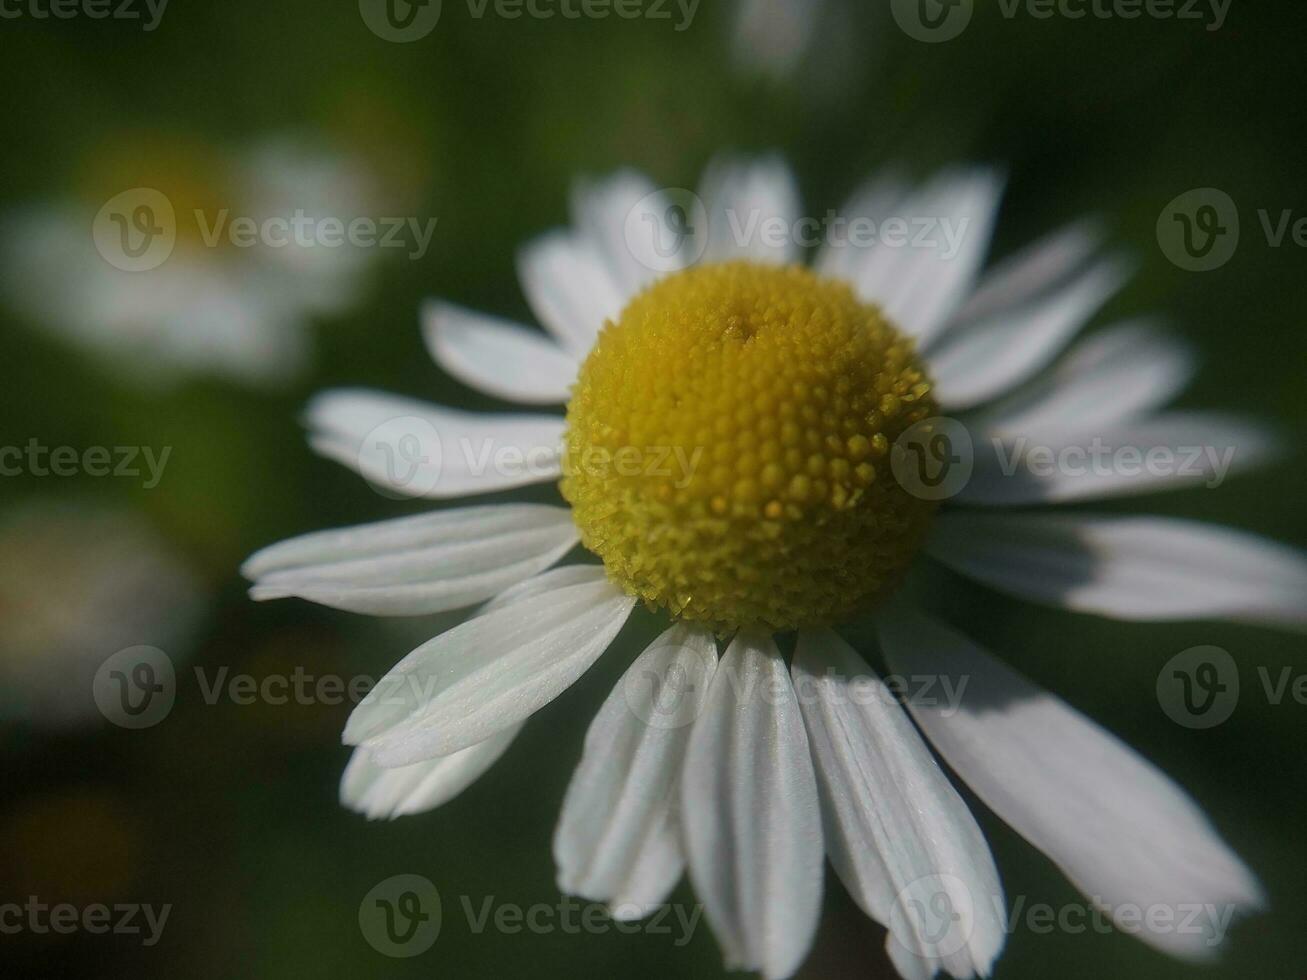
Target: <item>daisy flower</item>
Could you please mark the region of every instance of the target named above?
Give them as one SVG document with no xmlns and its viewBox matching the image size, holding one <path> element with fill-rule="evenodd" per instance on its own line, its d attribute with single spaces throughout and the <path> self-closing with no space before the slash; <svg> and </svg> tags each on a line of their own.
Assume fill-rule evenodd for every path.
<svg viewBox="0 0 1307 980">
<path fill-rule="evenodd" d="M 1261 904 L 1261 887 L 1183 791 L 1120 741 L 923 609 L 919 570 L 929 559 L 1015 597 L 1130 621 L 1225 618 L 1303 628 L 1307 564 L 1300 555 L 1240 532 L 1177 520 L 1014 509 L 1183 485 L 1182 474 L 1018 473 L 975 451 L 971 479 L 944 498 L 913 466 L 964 415 L 977 444 L 1078 446 L 1090 435 L 1142 449 L 1201 437 L 1210 445 L 1265 446 L 1259 431 L 1235 419 L 1161 411 L 1193 367 L 1188 349 L 1149 323 L 1115 326 L 1058 355 L 1123 282 L 1127 270 L 1086 225 L 1066 229 L 988 270 L 983 266 L 1003 182 L 987 169 L 951 171 L 919 187 L 885 176 L 854 196 L 809 270 L 791 229 L 804 228 L 794 180 L 780 161 L 718 161 L 697 196 L 663 192 L 632 171 L 578 187 L 572 227 L 532 241 L 519 256 L 523 292 L 548 333 L 436 301 L 423 310 L 426 344 L 445 371 L 479 390 L 525 405 L 566 404 L 566 417 L 530 411 L 480 415 L 358 389 L 320 394 L 307 412 L 313 447 L 394 493 L 443 499 L 557 480 L 564 503 L 487 503 L 297 538 L 260 551 L 244 566 L 256 600 L 294 596 L 361 614 L 415 615 L 487 604 L 401 661 L 350 714 L 343 740 L 355 748 L 340 785 L 343 804 L 375 818 L 428 811 L 463 791 L 503 754 L 531 715 L 563 693 L 608 648 L 638 604 L 666 620 L 666 630 L 637 657 L 595 718 L 562 808 L 554 845 L 560 888 L 635 919 L 663 901 L 687 870 L 730 967 L 788 977 L 808 954 L 819 916 L 825 855 L 865 913 L 888 928 L 887 951 L 903 977 L 987 975 L 1006 938 L 1002 888 L 986 841 L 925 740 L 994 812 L 1050 857 L 1097 907 Z M 966 690 L 952 706 L 898 696 L 838 631 L 856 621 L 874 622 L 884 660 L 895 674 L 951 678 Z M 1160 929 L 1140 938 L 1180 958 L 1212 956 L 1217 935 Z M 912 228 L 939 227 L 938 246 L 891 240 L 895 215 Z M 601 562 L 556 564 L 578 544 Z M 877 242 L 853 241 L 873 224 L 883 230 Z"/>
<path fill-rule="evenodd" d="M 158 138 L 97 154 L 96 169 L 83 192 L 8 216 L 0 233 L 7 271 L 5 294 L 16 310 L 34 323 L 95 353 L 141 383 L 158 384 L 196 373 L 213 374 L 255 384 L 279 383 L 299 371 L 308 359 L 308 327 L 314 316 L 340 315 L 358 299 L 376 252 L 349 244 L 330 248 L 289 232 L 272 243 L 235 244 L 236 223 L 302 217 L 301 224 L 337 216 L 343 223 L 363 214 L 375 197 L 374 180 L 360 163 L 280 137 L 231 153 L 174 139 Z M 141 214 L 150 220 L 122 229 L 123 262 L 112 251 L 114 214 L 105 214 L 117 200 L 132 223 Z M 124 268 L 140 249 L 147 261 L 137 268 Z"/>
</svg>

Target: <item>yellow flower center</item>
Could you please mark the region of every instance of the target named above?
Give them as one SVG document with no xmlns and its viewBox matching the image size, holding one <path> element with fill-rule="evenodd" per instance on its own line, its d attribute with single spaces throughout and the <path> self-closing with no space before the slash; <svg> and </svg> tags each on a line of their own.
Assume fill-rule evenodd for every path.
<svg viewBox="0 0 1307 980">
<path fill-rule="evenodd" d="M 602 558 L 610 577 L 628 593 L 721 632 L 749 626 L 780 630 L 831 624 L 879 600 L 896 587 L 921 543 L 935 505 L 911 494 L 895 481 L 889 465 L 889 447 L 906 428 L 936 413 L 929 383 L 909 339 L 842 282 L 822 279 L 804 268 L 733 263 L 703 266 L 665 278 L 632 300 L 617 322 L 608 322 L 581 370 L 567 411 L 566 466 L 561 486 L 587 548 Z"/>
</svg>

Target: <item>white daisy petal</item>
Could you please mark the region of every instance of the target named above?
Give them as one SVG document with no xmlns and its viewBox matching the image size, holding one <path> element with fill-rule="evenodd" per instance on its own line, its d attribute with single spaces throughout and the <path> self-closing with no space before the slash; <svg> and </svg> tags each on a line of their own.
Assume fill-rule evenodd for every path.
<svg viewBox="0 0 1307 980">
<path fill-rule="evenodd" d="M 1157 621 L 1230 619 L 1300 630 L 1307 629 L 1307 556 L 1289 547 L 1229 528 L 1170 518 L 1063 515 L 1000 515 L 953 512 L 939 515 L 929 547 L 932 556 L 961 573 L 1008 594 L 1049 605 L 1126 620 Z"/>
<path fill-rule="evenodd" d="M 1134 916 L 1133 908 L 1170 914 L 1167 926 L 1131 928 L 1143 941 L 1173 955 L 1199 960 L 1213 956 L 1226 919 L 1218 926 L 1208 908 L 1219 918 L 1264 901 L 1255 877 L 1221 839 L 1191 798 L 1153 765 L 1060 700 L 1003 665 L 970 640 L 916 612 L 897 610 L 881 618 L 880 632 L 887 661 L 898 674 L 951 677 L 961 694 L 961 706 L 908 702 L 915 718 L 947 762 L 994 812 L 1052 859 L 1085 895 L 1104 909 Z"/>
<path fill-rule="evenodd" d="M 543 595 L 556 590 L 576 585 L 594 583 L 597 579 L 596 571 L 599 566 L 591 564 L 573 564 L 553 568 L 512 586 L 478 608 L 476 616 L 506 608 L 528 599 Z"/>
<path fill-rule="evenodd" d="M 823 874 L 821 829 L 816 784 L 799 705 L 786 669 L 771 637 L 738 634 L 721 661 L 708 694 L 708 702 L 691 735 L 682 788 L 682 819 L 691 879 L 725 955 L 728 968 L 754 970 L 769 978 L 788 977 L 797 970 L 812 943 L 819 915 Z"/>
<path fill-rule="evenodd" d="M 702 262 L 742 260 L 774 264 L 792 264 L 799 260 L 799 247 L 791 232 L 800 218 L 802 205 L 794 176 L 784 162 L 775 156 L 756 160 L 720 159 L 713 162 L 706 171 L 699 192 L 709 216 L 709 231 Z M 771 244 L 765 229 L 778 221 L 783 222 L 784 240 L 776 247 Z"/>
<path fill-rule="evenodd" d="M 1109 258 L 1096 263 L 1065 286 L 1018 309 L 1004 311 L 950 331 L 926 356 L 940 406 L 953 410 L 968 408 L 1005 392 L 1047 365 L 1128 278 L 1128 268 L 1120 259 Z"/>
<path fill-rule="evenodd" d="M 943 773 L 888 687 L 842 639 L 829 631 L 800 632 L 793 670 L 821 786 L 827 851 L 846 888 L 868 915 L 891 930 L 886 948 L 899 947 L 920 961 L 918 972 L 928 976 L 942 967 L 955 977 L 986 976 L 1005 941 L 1003 890 L 988 846 L 971 813 Z"/>
<path fill-rule="evenodd" d="M 536 331 L 501 319 L 480 314 L 440 301 L 428 301 L 422 311 L 423 333 L 428 349 L 439 365 L 450 374 L 479 391 L 511 401 L 530 404 L 557 404 L 566 401 L 578 367 L 576 358 Z"/>
<path fill-rule="evenodd" d="M 422 615 L 464 607 L 484 600 L 548 568 L 574 546 L 578 536 L 568 509 L 544 505 L 501 504 L 457 509 L 306 535 L 265 548 L 250 558 L 241 571 L 255 583 L 250 594 L 256 601 L 296 596 L 335 608 L 375 615 Z"/>
<path fill-rule="evenodd" d="M 545 234 L 523 248 L 518 257 L 518 271 L 524 294 L 535 315 L 560 343 L 580 361 L 588 354 L 606 320 L 618 318 L 627 299 L 593 244 L 578 234 L 560 230 Z"/>
<path fill-rule="evenodd" d="M 839 212 L 840 217 L 851 226 L 855 222 L 864 223 L 869 221 L 872 227 L 879 229 L 883 221 L 892 216 L 909 191 L 910 185 L 899 173 L 890 171 L 879 175 L 858 190 Z M 815 261 L 815 270 L 823 276 L 853 281 L 857 277 L 866 253 L 865 249 L 857 246 L 852 233 L 841 239 L 828 242 L 821 248 Z"/>
<path fill-rule="evenodd" d="M 1026 390 L 995 405 L 993 409 L 974 419 L 976 426 L 1001 436 L 1057 439 L 1095 431 L 1134 419 L 1164 406 L 1183 389 L 1193 375 L 1196 357 L 1191 346 L 1145 321 L 1131 321 L 1101 331 L 1077 344 L 1059 365 L 1030 384 Z"/>
<path fill-rule="evenodd" d="M 396 767 L 459 751 L 527 718 L 562 693 L 593 664 L 620 630 L 635 602 L 606 581 L 602 568 L 594 566 L 588 582 L 553 589 L 479 615 L 419 647 L 393 668 L 355 709 L 346 724 L 344 742 L 367 747 L 378 766 Z"/>
<path fill-rule="evenodd" d="M 364 390 L 342 389 L 321 393 L 310 402 L 306 414 L 312 449 L 362 475 L 373 484 L 403 496 L 443 499 L 492 492 L 555 479 L 560 475 L 564 418 L 540 415 L 497 415 L 459 411 L 412 399 Z"/>
<path fill-rule="evenodd" d="M 573 218 L 576 228 L 597 252 L 624 299 L 629 299 L 654 280 L 666 266 L 668 260 L 655 252 L 652 239 L 646 243 L 644 234 L 628 234 L 628 228 L 661 227 L 667 207 L 665 197 L 645 175 L 628 168 L 602 179 L 578 182 L 572 197 Z"/>
<path fill-rule="evenodd" d="M 1022 435 L 1008 438 L 986 435 L 976 453 L 974 470 L 965 487 L 954 498 L 957 503 L 994 506 L 1063 503 L 1186 488 L 1219 486 L 1228 476 L 1261 465 L 1275 455 L 1276 442 L 1261 424 L 1220 413 L 1175 412 L 1109 426 L 1090 433 L 1050 433 L 1051 439 L 1039 440 Z"/>
<path fill-rule="evenodd" d="M 979 169 L 942 175 L 896 207 L 893 217 L 905 222 L 903 246 L 881 243 L 866 251 L 852 280 L 862 299 L 879 304 L 890 319 L 924 346 L 936 335 L 963 302 L 984 261 L 1001 197 L 1002 179 L 992 171 Z M 918 244 L 924 230 L 926 240 Z M 886 225 L 879 229 L 884 238 Z"/>
<path fill-rule="evenodd" d="M 679 839 L 679 781 L 691 726 L 703 706 L 717 662 L 716 645 L 711 633 L 682 624 L 668 629 L 637 658 L 601 708 L 587 734 L 584 753 L 567 792 L 553 844 L 561 891 L 608 904 L 618 919 L 643 917 L 667 897 L 683 873 L 684 859 Z"/>
<path fill-rule="evenodd" d="M 452 800 L 488 771 L 498 760 L 521 731 L 522 725 L 514 725 L 500 732 L 485 741 L 449 755 L 397 768 L 382 768 L 373 762 L 367 749 L 360 747 L 355 749 L 343 774 L 340 787 L 340 802 L 346 808 L 366 815 L 370 820 L 389 819 L 430 811 Z"/>
<path fill-rule="evenodd" d="M 1078 222 L 1047 236 L 997 264 L 982 276 L 974 291 L 958 311 L 949 327 L 964 326 L 1027 305 L 1069 278 L 1088 261 L 1102 242 L 1102 233 L 1093 222 Z"/>
</svg>

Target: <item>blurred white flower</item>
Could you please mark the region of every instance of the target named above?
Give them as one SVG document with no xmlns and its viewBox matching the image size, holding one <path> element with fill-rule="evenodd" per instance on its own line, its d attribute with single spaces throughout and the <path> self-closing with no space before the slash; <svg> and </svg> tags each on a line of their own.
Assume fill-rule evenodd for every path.
<svg viewBox="0 0 1307 980">
<path fill-rule="evenodd" d="M 184 653 L 205 604 L 201 582 L 155 530 L 133 512 L 102 506 L 30 501 L 0 512 L 0 604 L 6 627 L 0 634 L 0 718 L 23 721 L 45 728 L 75 727 L 101 719 L 92 692 L 98 667 L 120 649 L 151 644 L 170 654 Z"/>
<path fill-rule="evenodd" d="M 220 375 L 252 383 L 283 381 L 305 365 L 309 348 L 307 330 L 311 317 L 342 314 L 360 294 L 367 266 L 379 252 L 348 240 L 330 245 L 294 230 L 291 219 L 313 232 L 329 220 L 346 224 L 375 206 L 375 181 L 360 163 L 280 138 L 231 155 L 206 149 L 144 146 L 117 167 L 101 164 L 93 184 L 99 200 L 82 195 L 40 203 L 10 217 L 0 229 L 0 252 L 5 260 L 4 296 L 26 318 L 107 358 L 135 380 L 162 384 L 189 373 Z M 114 246 L 115 220 L 121 223 L 123 262 L 105 250 Z M 121 197 L 124 214 L 105 213 L 108 194 Z M 130 265 L 145 248 L 157 248 L 157 259 Z M 257 227 L 253 240 L 236 244 L 246 222 Z M 278 223 L 275 241 L 263 229 L 269 218 Z"/>
</svg>

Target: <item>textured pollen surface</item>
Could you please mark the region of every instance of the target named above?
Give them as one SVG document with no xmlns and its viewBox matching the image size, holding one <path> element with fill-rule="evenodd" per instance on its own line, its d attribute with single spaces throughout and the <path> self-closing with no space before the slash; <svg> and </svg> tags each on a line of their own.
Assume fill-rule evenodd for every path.
<svg viewBox="0 0 1307 980">
<path fill-rule="evenodd" d="M 617 322 L 607 324 L 580 372 L 568 410 L 566 470 L 561 486 L 587 548 L 601 557 L 611 578 L 632 595 L 720 631 L 752 626 L 780 630 L 830 624 L 874 602 L 895 586 L 919 547 L 934 507 L 896 484 L 889 466 L 889 447 L 903 430 L 936 412 L 929 385 L 910 341 L 841 282 L 821 279 L 803 268 L 732 263 L 699 267 L 661 280 L 633 300 Z"/>
</svg>

